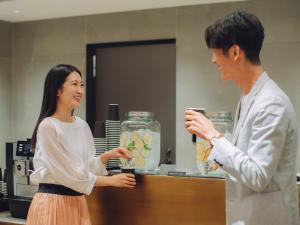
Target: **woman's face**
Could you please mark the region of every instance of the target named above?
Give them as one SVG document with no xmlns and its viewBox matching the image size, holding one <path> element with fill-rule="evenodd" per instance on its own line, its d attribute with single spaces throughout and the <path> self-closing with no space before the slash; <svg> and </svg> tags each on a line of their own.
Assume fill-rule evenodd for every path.
<svg viewBox="0 0 300 225">
<path fill-rule="evenodd" d="M 67 109 L 72 110 L 75 108 L 79 107 L 81 99 L 84 95 L 84 85 L 81 76 L 76 72 L 71 72 L 67 77 L 61 89 L 58 90 L 57 95 L 57 103 L 64 107 L 69 108 Z"/>
</svg>

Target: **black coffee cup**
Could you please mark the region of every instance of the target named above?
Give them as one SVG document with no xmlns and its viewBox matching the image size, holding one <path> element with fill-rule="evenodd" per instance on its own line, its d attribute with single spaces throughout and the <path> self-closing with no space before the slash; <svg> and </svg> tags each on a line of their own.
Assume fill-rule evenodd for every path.
<svg viewBox="0 0 300 225">
<path fill-rule="evenodd" d="M 130 168 L 121 168 L 121 172 L 124 173 L 130 173 L 135 174 L 135 168 L 134 168 L 128 167 Z"/>
<path fill-rule="evenodd" d="M 189 107 L 191 108 L 186 108 L 186 110 L 192 110 L 200 113 L 204 115 L 205 113 L 205 108 L 197 108 Z M 196 143 L 196 135 L 194 134 L 192 134 L 192 142 L 195 143 Z"/>
<path fill-rule="evenodd" d="M 119 105 L 117 104 L 109 104 L 107 116 L 107 120 L 115 121 L 119 121 L 120 120 L 119 115 Z"/>
</svg>

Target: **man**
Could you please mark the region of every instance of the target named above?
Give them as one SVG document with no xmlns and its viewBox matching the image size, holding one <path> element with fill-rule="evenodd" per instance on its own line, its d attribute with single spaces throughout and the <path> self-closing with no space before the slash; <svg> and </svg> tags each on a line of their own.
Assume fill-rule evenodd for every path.
<svg viewBox="0 0 300 225">
<path fill-rule="evenodd" d="M 185 126 L 188 132 L 195 134 L 200 137 L 209 140 L 213 148 L 208 160 L 216 162 L 228 173 L 226 203 L 227 224 L 234 225 L 299 225 L 299 217 L 296 178 L 297 126 L 295 112 L 289 98 L 269 77 L 260 64 L 259 55 L 264 37 L 264 29 L 259 19 L 255 16 L 243 11 L 237 11 L 217 21 L 206 29 L 205 34 L 206 43 L 213 53 L 212 60 L 218 67 L 223 80 L 233 80 L 242 91 L 241 99 L 237 109 L 233 136 L 233 140 L 229 141 L 218 131 L 214 127 L 212 123 L 201 114 L 191 110 L 185 110 Z"/>
</svg>

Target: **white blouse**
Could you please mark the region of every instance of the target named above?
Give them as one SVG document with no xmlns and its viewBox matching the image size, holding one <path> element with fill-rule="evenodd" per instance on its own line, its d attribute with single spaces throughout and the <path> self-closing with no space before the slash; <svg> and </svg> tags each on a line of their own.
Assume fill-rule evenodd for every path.
<svg viewBox="0 0 300 225">
<path fill-rule="evenodd" d="M 30 178 L 33 184 L 46 183 L 59 184 L 68 187 L 81 193 L 90 194 L 96 180 L 96 175 L 106 175 L 107 173 L 106 169 L 99 157 L 95 157 L 95 148 L 91 131 L 87 123 L 79 117 L 74 117 L 76 118 L 74 122 L 63 122 L 53 117 L 46 117 L 40 124 L 37 133 L 37 139 L 33 163 L 35 171 L 31 174 Z"/>
</svg>

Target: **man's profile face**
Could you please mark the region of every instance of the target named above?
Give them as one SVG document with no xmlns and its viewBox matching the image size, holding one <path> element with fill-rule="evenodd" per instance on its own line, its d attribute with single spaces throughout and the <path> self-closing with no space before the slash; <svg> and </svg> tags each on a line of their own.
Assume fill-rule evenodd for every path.
<svg viewBox="0 0 300 225">
<path fill-rule="evenodd" d="M 212 62 L 216 64 L 218 67 L 221 77 L 222 80 L 234 80 L 234 62 L 232 50 L 230 47 L 227 53 L 228 54 L 224 54 L 223 50 L 218 48 L 213 48 L 212 51 Z"/>
</svg>

